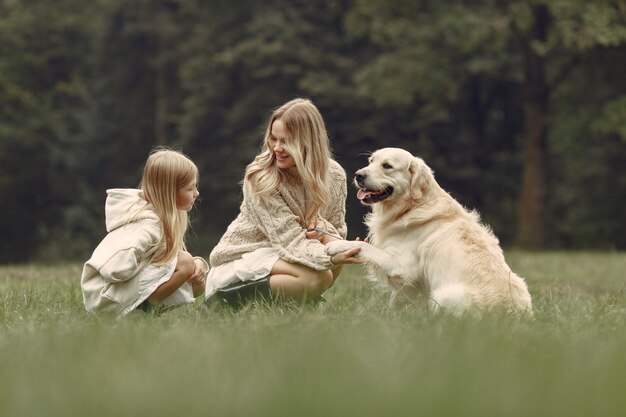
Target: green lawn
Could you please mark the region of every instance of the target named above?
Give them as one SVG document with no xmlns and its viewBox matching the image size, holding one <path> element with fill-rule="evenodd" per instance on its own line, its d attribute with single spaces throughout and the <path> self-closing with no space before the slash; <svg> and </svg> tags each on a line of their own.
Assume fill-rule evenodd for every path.
<svg viewBox="0 0 626 417">
<path fill-rule="evenodd" d="M 385 307 L 386 297 L 363 279 L 359 267 L 348 268 L 326 296 L 327 302 L 320 308 L 297 308 L 291 305 L 273 307 L 253 306 L 237 314 L 207 315 L 197 305 L 180 308 L 158 316 L 135 313 L 122 320 L 99 319 L 84 312 L 79 284 L 81 264 L 56 265 L 0 266 L 0 416 L 437 416 L 564 416 L 605 417 L 626 415 L 626 253 L 558 252 L 540 253 L 510 252 L 506 254 L 511 267 L 528 281 L 536 312 L 534 320 L 517 320 L 507 317 L 491 317 L 476 321 L 429 316 L 420 310 L 390 311 Z"/>
</svg>

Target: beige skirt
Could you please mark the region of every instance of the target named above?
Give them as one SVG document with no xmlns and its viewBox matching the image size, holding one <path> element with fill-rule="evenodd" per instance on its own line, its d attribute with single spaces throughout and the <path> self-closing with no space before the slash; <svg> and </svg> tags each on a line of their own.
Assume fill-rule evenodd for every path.
<svg viewBox="0 0 626 417">
<path fill-rule="evenodd" d="M 279 258 L 278 252 L 274 249 L 270 248 L 262 248 L 243 255 L 242 258 L 211 268 L 206 279 L 205 298 L 208 298 L 220 289 L 236 282 L 254 281 L 265 277 L 269 275 L 274 265 Z"/>
</svg>

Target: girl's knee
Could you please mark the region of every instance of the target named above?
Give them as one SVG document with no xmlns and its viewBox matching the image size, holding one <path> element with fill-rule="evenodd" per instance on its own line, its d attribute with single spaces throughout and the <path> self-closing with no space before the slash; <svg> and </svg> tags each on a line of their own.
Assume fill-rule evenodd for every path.
<svg viewBox="0 0 626 417">
<path fill-rule="evenodd" d="M 192 255 L 185 251 L 180 251 L 178 254 L 178 258 L 176 267 L 176 271 L 183 275 L 187 276 L 191 276 L 195 270 L 195 265 L 194 260 Z"/>
</svg>

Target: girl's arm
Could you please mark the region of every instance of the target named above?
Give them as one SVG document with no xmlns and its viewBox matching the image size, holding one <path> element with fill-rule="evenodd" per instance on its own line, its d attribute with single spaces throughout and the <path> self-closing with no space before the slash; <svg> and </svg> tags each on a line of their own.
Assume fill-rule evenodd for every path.
<svg viewBox="0 0 626 417">
<path fill-rule="evenodd" d="M 137 224 L 115 230 L 107 235 L 96 248 L 87 263 L 99 273 L 105 281 L 112 283 L 122 282 L 131 278 L 148 263 L 154 251 L 160 229 L 157 225 L 143 225 Z"/>
<path fill-rule="evenodd" d="M 199 256 L 192 257 L 195 265 L 195 269 L 192 275 L 188 281 L 192 286 L 194 298 L 200 295 L 204 293 L 206 278 L 209 270 L 209 266 L 205 259 Z"/>
</svg>

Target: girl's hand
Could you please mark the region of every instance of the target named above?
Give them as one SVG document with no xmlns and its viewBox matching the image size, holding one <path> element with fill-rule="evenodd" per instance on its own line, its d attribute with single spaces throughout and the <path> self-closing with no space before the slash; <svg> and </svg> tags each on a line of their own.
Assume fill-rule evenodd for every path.
<svg viewBox="0 0 626 417">
<path fill-rule="evenodd" d="M 194 298 L 204 293 L 206 277 L 208 272 L 206 262 L 205 262 L 199 258 L 194 258 L 195 269 L 194 272 L 188 280 L 192 287 Z"/>
</svg>

